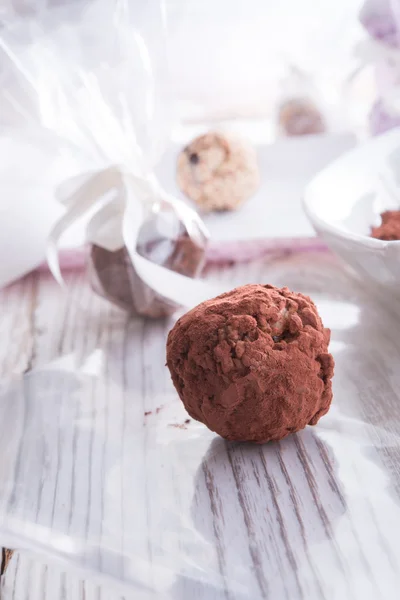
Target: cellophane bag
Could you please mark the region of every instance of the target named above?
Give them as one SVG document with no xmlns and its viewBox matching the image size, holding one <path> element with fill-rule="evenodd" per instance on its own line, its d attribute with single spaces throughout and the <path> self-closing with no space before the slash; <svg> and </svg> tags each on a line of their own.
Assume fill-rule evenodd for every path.
<svg viewBox="0 0 400 600">
<path fill-rule="evenodd" d="M 166 80 L 163 5 L 159 0 L 132 3 L 128 0 L 96 0 L 57 11 L 44 9 L 32 17 L 4 19 L 0 33 L 0 50 L 4 79 L 0 94 L 2 127 L 48 158 L 40 176 L 52 182 L 55 200 L 66 209 L 49 234 L 49 264 L 59 283 L 64 285 L 57 258 L 57 245 L 63 233 L 81 219 L 86 220 L 90 284 L 103 296 L 137 316 L 166 317 L 182 305 L 190 306 L 221 291 L 193 279 L 201 267 L 208 235 L 196 212 L 164 192 L 152 170 L 166 143 L 171 120 Z M 178 506 L 168 488 L 169 469 L 160 472 L 162 456 L 166 464 L 188 468 L 174 434 L 188 416 L 166 382 L 164 361 L 165 335 L 159 336 L 155 359 L 151 351 L 149 359 L 159 375 L 145 408 L 135 373 L 144 356 L 139 346 L 146 337 L 135 330 L 149 323 L 139 318 L 130 321 L 122 317 L 119 332 L 126 334 L 126 344 L 120 339 L 119 348 L 132 347 L 128 378 L 134 377 L 128 395 L 104 365 L 108 351 L 98 339 L 84 358 L 75 344 L 69 356 L 38 360 L 32 373 L 0 380 L 0 427 L 5 450 L 0 461 L 0 545 L 30 551 L 102 581 L 104 577 L 138 600 L 165 596 L 179 572 L 188 579 L 222 582 L 219 574 L 208 570 L 210 555 L 208 544 L 191 535 Z M 149 530 L 146 517 L 148 476 L 154 483 L 154 508 L 159 515 Z M 89 307 L 101 305 L 94 294 L 91 302 L 77 306 L 77 328 L 86 327 Z M 15 168 L 15 179 L 21 178 L 21 193 L 26 193 L 23 159 Z M 103 467 L 92 472 L 90 464 L 101 456 L 102 439 L 106 445 Z M 167 420 L 160 431 L 151 417 L 163 409 Z M 153 465 L 140 453 L 145 435 L 148 439 Z M 208 434 L 195 449 L 196 459 L 210 438 Z M 155 554 L 152 559 L 144 549 L 153 543 Z M 169 321 L 153 325 L 163 332 Z M 112 311 L 104 306 L 105 324 Z M 114 367 L 124 369 L 122 356 Z"/>
<path fill-rule="evenodd" d="M 8 65 L 7 80 L 1 92 L 0 108 L 4 125 L 23 129 L 25 137 L 47 147 L 50 172 L 57 166 L 61 176 L 54 186 L 54 196 L 66 209 L 49 234 L 49 264 L 58 280 L 62 283 L 57 257 L 57 246 L 64 233 L 79 220 L 86 219 L 86 241 L 88 248 L 88 274 L 93 289 L 106 299 L 133 314 L 157 318 L 172 314 L 180 304 L 177 299 L 162 295 L 138 273 L 135 256 L 187 278 L 198 277 L 203 265 L 208 234 L 198 215 L 180 201 L 167 194 L 156 180 L 153 170 L 167 143 L 172 119 L 172 105 L 167 76 L 166 27 L 163 5 L 157 0 L 151 0 L 142 5 L 124 0 L 96 0 L 57 10 L 44 5 L 30 17 L 4 19 L 1 35 L 2 65 Z"/>
</svg>

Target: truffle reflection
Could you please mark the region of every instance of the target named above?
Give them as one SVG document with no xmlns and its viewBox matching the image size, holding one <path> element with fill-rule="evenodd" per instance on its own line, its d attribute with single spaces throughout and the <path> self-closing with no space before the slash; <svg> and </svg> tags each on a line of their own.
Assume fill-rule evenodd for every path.
<svg viewBox="0 0 400 600">
<path fill-rule="evenodd" d="M 191 512 L 194 524 L 198 531 L 212 546 L 218 556 L 218 565 L 225 582 L 225 596 L 235 598 L 262 598 L 301 597 L 304 588 L 322 597 L 317 565 L 309 557 L 309 551 L 315 544 L 319 544 L 321 560 L 328 557 L 336 561 L 336 550 L 332 539 L 336 520 L 345 513 L 346 506 L 336 474 L 336 465 L 329 448 L 308 428 L 278 443 L 274 442 L 263 446 L 230 443 L 218 438 L 212 442 L 197 472 Z M 202 597 L 202 583 L 180 579 L 174 591 L 180 599 L 179 590 Z M 346 568 L 339 561 L 338 570 Z"/>
</svg>

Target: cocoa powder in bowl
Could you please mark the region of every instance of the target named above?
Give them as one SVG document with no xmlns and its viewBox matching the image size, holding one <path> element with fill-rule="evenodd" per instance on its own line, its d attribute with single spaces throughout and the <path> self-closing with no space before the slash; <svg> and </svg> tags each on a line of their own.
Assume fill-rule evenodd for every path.
<svg viewBox="0 0 400 600">
<path fill-rule="evenodd" d="M 176 389 L 190 416 L 202 422 L 227 440 L 261 442 L 280 439 L 309 425 L 315 425 L 328 410 L 332 399 L 331 379 L 333 375 L 334 361 L 328 350 L 330 331 L 324 327 L 312 300 L 306 296 L 269 285 L 246 285 L 201 304 L 179 319 L 169 334 L 167 344 L 167 363 Z"/>
<path fill-rule="evenodd" d="M 390 211 L 386 211 L 381 214 L 381 225 L 371 228 L 371 237 L 386 241 L 393 241 L 400 240 L 400 210 L 394 210 Z"/>
</svg>

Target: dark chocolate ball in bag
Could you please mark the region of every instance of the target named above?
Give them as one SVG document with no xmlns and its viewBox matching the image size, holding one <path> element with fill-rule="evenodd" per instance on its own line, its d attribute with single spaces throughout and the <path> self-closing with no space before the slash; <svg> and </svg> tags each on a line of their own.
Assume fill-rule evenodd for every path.
<svg viewBox="0 0 400 600">
<path fill-rule="evenodd" d="M 175 303 L 161 296 L 142 281 L 135 270 L 126 247 L 122 247 L 114 252 L 95 244 L 91 244 L 90 249 L 88 268 L 92 287 L 99 295 L 133 315 L 139 315 L 154 318 L 159 318 L 172 315 L 178 307 Z M 141 228 L 138 239 L 137 250 L 139 254 L 155 263 L 182 275 L 193 278 L 199 276 L 204 264 L 207 239 L 200 230 L 196 231 L 196 235 L 191 237 L 182 222 L 180 222 L 173 211 L 167 208 L 163 210 L 153 210 Z"/>
</svg>

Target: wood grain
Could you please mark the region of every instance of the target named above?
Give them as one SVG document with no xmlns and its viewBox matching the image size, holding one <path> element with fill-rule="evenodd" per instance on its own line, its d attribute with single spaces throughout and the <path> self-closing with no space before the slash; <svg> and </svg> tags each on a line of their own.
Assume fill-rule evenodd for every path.
<svg viewBox="0 0 400 600">
<path fill-rule="evenodd" d="M 0 370 L 3 379 L 29 371 L 25 401 L 15 394 L 12 409 L 29 424 L 29 432 L 19 439 L 20 425 L 10 440 L 10 467 L 0 466 L 3 477 L 12 472 L 16 482 L 8 495 L 8 514 L 34 520 L 39 542 L 49 541 L 42 529 L 85 542 L 77 567 L 89 566 L 130 585 L 132 581 L 155 590 L 154 596 L 146 588 L 117 590 L 107 583 L 83 581 L 83 574 L 48 564 L 19 551 L 10 564 L 2 588 L 2 600 L 47 598 L 71 600 L 133 598 L 209 599 L 368 600 L 398 598 L 400 551 L 397 533 L 400 522 L 400 369 L 400 339 L 396 305 L 361 285 L 327 253 L 277 254 L 251 264 L 212 268 L 206 275 L 231 287 L 248 282 L 270 282 L 310 294 L 316 300 L 325 324 L 332 328 L 332 349 L 337 363 L 334 385 L 335 399 L 331 412 L 317 425 L 279 443 L 259 447 L 226 443 L 187 418 L 175 395 L 164 365 L 166 335 L 171 323 L 131 320 L 93 295 L 86 287 L 82 273 L 68 275 L 68 295 L 64 294 L 45 273 L 31 276 L 0 293 L 1 328 L 10 345 L 0 345 Z M 94 542 L 96 551 L 92 552 L 86 541 Z M 43 465 L 40 478 L 36 470 L 38 463 Z M 14 452 L 22 460 L 13 462 Z"/>
</svg>

